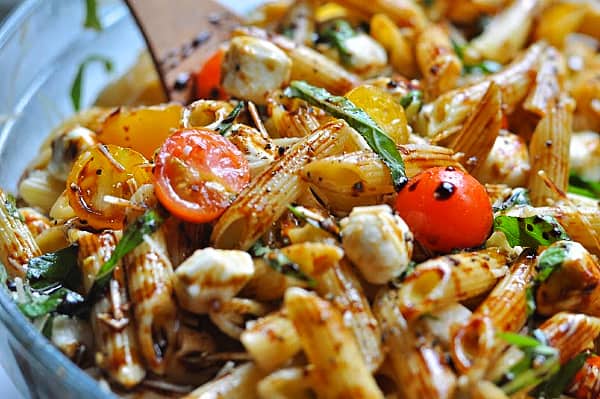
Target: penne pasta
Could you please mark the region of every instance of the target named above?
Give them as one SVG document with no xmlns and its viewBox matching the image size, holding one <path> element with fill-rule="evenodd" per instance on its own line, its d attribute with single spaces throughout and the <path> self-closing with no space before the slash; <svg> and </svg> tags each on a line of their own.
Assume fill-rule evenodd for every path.
<svg viewBox="0 0 600 399">
<path fill-rule="evenodd" d="M 184 397 L 184 399 L 258 399 L 256 388 L 257 383 L 260 381 L 264 374 L 261 370 L 252 363 L 245 363 L 234 368 L 210 382 L 203 385 Z"/>
<path fill-rule="evenodd" d="M 415 47 L 416 58 L 423 80 L 425 99 L 429 101 L 436 98 L 440 95 L 454 89 L 462 71 L 462 64 L 452 47 L 448 34 L 440 25 L 430 25 L 427 29 L 423 31 L 417 36 Z"/>
<path fill-rule="evenodd" d="M 600 319 L 593 317 L 580 314 L 562 312 L 556 314 L 540 325 L 539 330 L 543 333 L 547 340 L 549 345 L 559 350 L 560 363 L 564 364 L 574 356 L 587 348 L 590 344 L 600 333 Z"/>
<path fill-rule="evenodd" d="M 134 315 L 136 323 L 136 332 L 141 354 L 149 370 L 159 375 L 165 374 L 165 360 L 175 348 L 175 341 L 178 325 L 177 307 L 173 295 L 173 273 L 172 266 L 167 253 L 164 232 L 160 229 L 150 236 L 145 236 L 143 243 L 138 246 L 125 257 L 124 262 L 129 292 L 134 311 Z"/>
<path fill-rule="evenodd" d="M 14 202 L 4 191 L 0 190 L 0 261 L 7 269 L 8 274 L 12 277 L 25 277 L 28 262 L 33 258 L 42 254 L 32 234 L 25 224 Z"/>
<path fill-rule="evenodd" d="M 399 299 L 395 290 L 386 290 L 381 292 L 375 300 L 374 311 L 381 326 L 384 346 L 387 350 L 393 373 L 397 385 L 407 398 L 437 398 L 441 399 L 452 398 L 457 388 L 456 376 L 442 360 L 436 351 L 424 340 L 419 340 L 411 330 L 397 306 Z"/>
<path fill-rule="evenodd" d="M 40 234 L 47 230 L 51 225 L 50 219 L 46 216 L 37 210 L 33 208 L 19 208 L 18 210 L 24 220 L 25 224 L 33 236 L 37 238 Z"/>
<path fill-rule="evenodd" d="M 46 171 L 40 170 L 33 170 L 19 183 L 19 192 L 24 201 L 30 206 L 40 209 L 46 213 L 50 211 L 56 201 L 64 190 L 65 186 L 64 181 L 61 181 L 54 178 Z"/>
<path fill-rule="evenodd" d="M 214 227 L 211 237 L 211 241 L 216 248 L 237 248 L 246 250 L 283 214 L 287 205 L 295 201 L 303 192 L 306 188 L 297 172 L 312 159 L 317 159 L 340 152 L 348 132 L 348 126 L 342 122 L 332 122 L 325 125 L 300 142 L 291 147 L 286 153 L 252 182 L 239 196 L 220 218 Z"/>
<path fill-rule="evenodd" d="M 565 69 L 564 61 L 560 53 L 552 47 L 547 47 L 542 55 L 538 69 L 534 85 L 526 99 L 523 105 L 524 109 L 531 112 L 540 117 L 544 117 L 552 108 L 555 103 L 559 101 L 559 97 L 564 79 Z"/>
<path fill-rule="evenodd" d="M 379 13 L 372 16 L 370 23 L 370 33 L 372 37 L 380 43 L 388 53 L 390 65 L 397 71 L 404 76 L 410 77 L 414 77 L 418 75 L 417 65 L 415 56 L 411 42 L 410 37 L 402 32 L 392 19 L 385 14 Z"/>
<path fill-rule="evenodd" d="M 506 347 L 505 342 L 497 338 L 497 332 L 517 332 L 523 327 L 528 317 L 527 306 L 527 291 L 536 273 L 534 255 L 526 253 L 514 262 L 509 271 L 500 281 L 492 291 L 473 313 L 467 322 L 453 333 L 451 352 L 453 363 L 462 374 L 475 367 L 481 370 L 485 370 L 490 362 Z"/>
<path fill-rule="evenodd" d="M 454 137 L 449 145 L 455 152 L 463 154 L 463 164 L 466 170 L 475 176 L 478 176 L 483 167 L 485 162 L 493 147 L 500 131 L 502 117 L 501 106 L 501 96 L 498 86 L 493 82 L 491 82 L 485 94 L 478 105 L 475 108 L 472 114 L 465 122 L 460 132 Z"/>
<path fill-rule="evenodd" d="M 400 26 L 408 26 L 413 28 L 418 31 L 422 30 L 426 24 L 426 19 L 420 7 L 412 1 L 408 0 L 375 0 L 369 3 L 366 3 L 359 0 L 335 0 L 340 4 L 351 9 L 355 9 L 367 14 L 373 14 L 380 13 L 388 15 L 394 22 Z"/>
<path fill-rule="evenodd" d="M 410 321 L 437 308 L 480 295 L 488 291 L 495 285 L 497 280 L 507 273 L 506 257 L 497 250 L 493 248 L 485 250 L 447 255 L 431 259 L 416 266 L 414 272 L 407 276 L 398 290 L 398 304 L 404 316 Z"/>
<path fill-rule="evenodd" d="M 277 370 L 264 378 L 259 382 L 257 387 L 258 393 L 260 399 L 312 399 L 313 395 L 310 389 L 310 382 L 304 369 L 296 367 Z"/>
<path fill-rule="evenodd" d="M 559 193 L 548 187 L 542 178 L 538 175 L 538 171 L 544 171 L 551 182 L 563 193 L 567 191 L 569 171 L 569 151 L 572 127 L 573 101 L 563 98 L 558 102 L 552 105 L 545 117 L 540 120 L 531 140 L 530 147 L 531 171 L 528 184 L 532 203 L 536 205 L 544 205 L 550 200 L 559 198 Z"/>
<path fill-rule="evenodd" d="M 347 262 L 341 261 L 337 266 L 330 269 L 318 278 L 317 292 L 324 296 L 329 295 L 333 304 L 343 315 L 346 326 L 353 334 L 365 364 L 370 372 L 376 371 L 383 361 L 384 355 L 381 346 L 381 333 L 364 292 L 357 277 Z"/>
<path fill-rule="evenodd" d="M 293 287 L 286 291 L 284 302 L 285 310 L 293 323 L 299 336 L 302 347 L 311 365 L 310 374 L 313 382 L 312 386 L 320 399 L 332 399 L 344 397 L 383 399 L 383 396 L 361 355 L 350 329 L 345 326 L 342 315 L 333 305 L 313 294 L 300 288 Z"/>
</svg>

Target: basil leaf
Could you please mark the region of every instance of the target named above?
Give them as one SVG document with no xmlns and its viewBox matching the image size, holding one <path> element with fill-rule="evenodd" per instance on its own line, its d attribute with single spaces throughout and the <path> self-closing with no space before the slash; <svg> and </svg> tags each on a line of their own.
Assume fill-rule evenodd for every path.
<svg viewBox="0 0 600 399">
<path fill-rule="evenodd" d="M 80 294 L 63 287 L 61 287 L 46 295 L 32 294 L 29 302 L 19 304 L 18 306 L 22 313 L 28 317 L 33 319 L 59 310 L 59 307 L 64 304 L 71 306 L 79 305 L 84 303 L 84 299 Z"/>
<path fill-rule="evenodd" d="M 569 240 L 568 236 L 560 224 L 551 216 L 516 217 L 512 216 L 501 215 L 494 218 L 494 231 L 502 231 L 505 235 L 511 247 L 517 246 L 537 248 L 540 245 L 548 245 L 560 240 Z"/>
<path fill-rule="evenodd" d="M 587 359 L 591 353 L 587 351 L 578 354 L 561 367 L 558 372 L 545 382 L 539 385 L 531 392 L 528 394 L 539 399 L 559 399 L 564 391 L 566 390 L 578 371 L 583 367 Z"/>
<path fill-rule="evenodd" d="M 542 282 L 548 279 L 552 273 L 562 266 L 563 263 L 567 256 L 567 248 L 561 245 L 551 246 L 542 252 L 538 260 L 537 269 L 538 267 L 538 274 L 536 277 L 536 282 Z"/>
<path fill-rule="evenodd" d="M 99 62 L 103 64 L 106 72 L 112 72 L 113 68 L 112 62 L 107 58 L 102 56 L 96 55 L 91 55 L 82 62 L 79 67 L 72 85 L 70 91 L 70 95 L 73 107 L 75 111 L 79 111 L 81 107 L 81 100 L 83 81 L 83 77 L 86 67 L 91 63 L 95 62 Z"/>
<path fill-rule="evenodd" d="M 412 104 L 417 102 L 422 103 L 423 97 L 423 93 L 419 90 L 411 90 L 411 91 L 401 98 L 400 101 L 401 106 L 406 109 L 407 108 Z"/>
<path fill-rule="evenodd" d="M 586 179 L 573 173 L 571 173 L 569 177 L 569 181 L 568 192 L 581 195 L 592 198 L 596 199 L 600 199 L 600 182 L 593 181 L 588 179 Z"/>
<path fill-rule="evenodd" d="M 511 193 L 511 195 L 503 202 L 499 205 L 494 207 L 494 211 L 500 211 L 509 209 L 515 206 L 524 205 L 531 205 L 531 202 L 529 196 L 528 190 L 524 188 L 515 188 Z"/>
<path fill-rule="evenodd" d="M 101 31 L 102 27 L 101 23 L 98 17 L 97 8 L 97 0 L 86 0 L 86 12 L 84 24 L 84 27 L 87 28 L 93 29 L 97 31 Z"/>
<path fill-rule="evenodd" d="M 465 74 L 490 74 L 498 72 L 502 69 L 502 64 L 489 60 L 484 60 L 479 63 L 475 64 L 464 64 L 463 70 Z"/>
<path fill-rule="evenodd" d="M 27 277 L 32 288 L 42 288 L 56 283 L 60 283 L 67 287 L 74 289 L 81 283 L 81 275 L 77 263 L 78 246 L 72 246 L 53 252 L 47 253 L 31 259 L 28 264 L 27 271 Z"/>
<path fill-rule="evenodd" d="M 534 314 L 537 308 L 535 300 L 534 287 L 529 285 L 526 289 L 526 294 L 527 316 L 528 318 Z"/>
<path fill-rule="evenodd" d="M 311 288 L 316 286 L 315 280 L 302 271 L 299 265 L 288 258 L 284 253 L 279 250 L 269 248 L 259 241 L 258 241 L 250 248 L 249 252 L 256 257 L 262 257 L 269 266 L 274 270 L 286 276 L 294 278 L 307 283 Z"/>
<path fill-rule="evenodd" d="M 306 101 L 310 104 L 321 108 L 335 117 L 343 119 L 352 127 L 360 133 L 373 151 L 379 155 L 383 162 L 387 165 L 391 172 L 394 186 L 397 192 L 407 183 L 408 179 L 405 172 L 404 162 L 394 143 L 376 123 L 362 109 L 357 107 L 349 100 L 344 97 L 338 96 L 334 96 L 324 89 L 316 87 L 302 81 L 293 81 L 285 92 L 287 96 L 300 98 Z"/>
<path fill-rule="evenodd" d="M 153 209 L 147 211 L 133 223 L 127 226 L 121 239 L 116 246 L 109 260 L 102 265 L 96 277 L 95 282 L 96 286 L 101 286 L 108 282 L 117 263 L 126 255 L 142 243 L 144 236 L 154 233 L 160 226 L 164 220 L 157 210 Z"/>
<path fill-rule="evenodd" d="M 215 129 L 215 131 L 223 136 L 226 136 L 228 132 L 232 127 L 235 120 L 238 116 L 244 107 L 244 102 L 240 101 L 234 108 L 231 113 L 227 115 Z"/>
<path fill-rule="evenodd" d="M 337 50 L 343 65 L 351 65 L 352 61 L 352 54 L 346 45 L 346 40 L 352 37 L 356 36 L 356 32 L 347 21 L 341 19 L 337 19 L 324 24 L 319 33 L 319 37 L 318 42 L 327 43 Z"/>
</svg>

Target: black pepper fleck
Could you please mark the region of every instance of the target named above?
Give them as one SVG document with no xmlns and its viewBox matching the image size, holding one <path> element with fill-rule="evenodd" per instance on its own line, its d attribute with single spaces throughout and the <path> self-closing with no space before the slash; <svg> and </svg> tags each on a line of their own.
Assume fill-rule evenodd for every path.
<svg viewBox="0 0 600 399">
<path fill-rule="evenodd" d="M 454 193 L 456 187 L 451 183 L 449 182 L 443 182 L 435 189 L 434 194 L 434 198 L 437 200 L 448 200 Z"/>
</svg>

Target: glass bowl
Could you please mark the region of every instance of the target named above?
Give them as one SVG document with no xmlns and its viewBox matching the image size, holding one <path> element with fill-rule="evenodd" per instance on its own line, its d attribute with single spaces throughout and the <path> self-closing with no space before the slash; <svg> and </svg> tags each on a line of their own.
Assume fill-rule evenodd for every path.
<svg viewBox="0 0 600 399">
<path fill-rule="evenodd" d="M 35 157 L 43 140 L 52 128 L 74 112 L 70 97 L 70 86 L 81 62 L 91 55 L 101 55 L 114 61 L 113 71 L 108 75 L 101 64 L 90 64 L 86 69 L 82 99 L 83 108 L 89 105 L 106 84 L 123 73 L 133 64 L 144 45 L 143 39 L 125 5 L 119 0 L 99 0 L 99 13 L 104 29 L 100 32 L 83 29 L 85 0 L 26 0 L 9 16 L 0 28 L 0 114 L 0 187 L 15 193 L 18 180 L 29 161 Z M 0 362 L 24 398 L 115 398 L 114 394 L 106 391 L 92 378 L 70 361 L 51 345 L 21 313 L 4 289 L 4 284 L 0 284 Z M 259 0 L 231 1 L 221 0 L 241 14 L 264 1 Z"/>
</svg>

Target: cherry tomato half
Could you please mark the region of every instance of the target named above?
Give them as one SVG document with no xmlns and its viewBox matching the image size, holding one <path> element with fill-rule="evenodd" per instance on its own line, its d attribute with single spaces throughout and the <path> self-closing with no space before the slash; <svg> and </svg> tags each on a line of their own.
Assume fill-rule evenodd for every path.
<svg viewBox="0 0 600 399">
<path fill-rule="evenodd" d="M 399 192 L 396 202 L 396 210 L 409 226 L 418 241 L 429 249 L 442 252 L 447 252 L 455 248 L 470 248 L 482 244 L 489 234 L 493 223 L 493 215 L 490 201 L 485 189 L 477 180 L 467 173 L 457 170 L 452 167 L 436 167 L 424 171 L 411 179 L 407 185 Z"/>
<path fill-rule="evenodd" d="M 225 138 L 208 129 L 184 129 L 173 134 L 166 140 L 156 156 L 154 173 L 156 194 L 163 206 L 173 214 L 184 220 L 197 223 L 209 222 L 220 216 L 238 194 L 248 183 L 250 179 L 248 162 L 234 144 Z"/>
<path fill-rule="evenodd" d="M 67 180 L 67 198 L 76 215 L 95 229 L 122 229 L 125 217 L 125 205 L 139 186 L 152 182 L 151 166 L 145 157 L 132 149 L 108 144 L 100 144 L 80 154 L 76 160 Z"/>
<path fill-rule="evenodd" d="M 220 48 L 210 57 L 196 74 L 195 76 L 196 84 L 196 99 L 226 99 L 227 95 L 221 85 L 221 71 L 224 55 L 224 51 Z"/>
<path fill-rule="evenodd" d="M 597 398 L 600 393 L 600 387 L 597 382 L 600 375 L 600 356 L 596 355 L 591 355 L 586 360 L 582 368 L 576 374 L 569 390 L 569 394 L 573 395 L 575 398 L 580 399 Z"/>
</svg>

